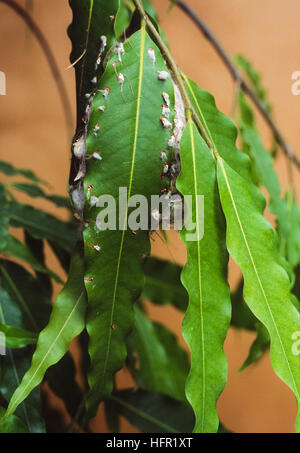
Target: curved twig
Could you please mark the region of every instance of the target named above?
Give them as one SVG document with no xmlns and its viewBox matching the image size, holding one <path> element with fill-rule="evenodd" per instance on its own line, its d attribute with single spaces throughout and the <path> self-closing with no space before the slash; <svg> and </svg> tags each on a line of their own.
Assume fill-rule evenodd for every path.
<svg viewBox="0 0 300 453">
<path fill-rule="evenodd" d="M 300 160 L 298 159 L 290 145 L 285 141 L 281 133 L 265 108 L 261 103 L 255 94 L 241 75 L 215 36 L 209 28 L 194 10 L 183 0 L 177 0 L 175 4 L 184 12 L 188 15 L 205 37 L 212 45 L 222 60 L 229 71 L 234 81 L 237 81 L 245 94 L 247 94 L 263 117 L 266 122 L 272 131 L 277 142 L 280 146 L 287 157 L 300 169 Z"/>
<path fill-rule="evenodd" d="M 61 101 L 65 117 L 69 138 L 73 135 L 73 118 L 71 105 L 69 99 L 65 85 L 61 75 L 53 53 L 50 47 L 46 38 L 43 33 L 39 27 L 23 7 L 22 7 L 13 0 L 0 0 L 0 3 L 4 3 L 12 9 L 22 18 L 36 38 L 41 47 L 46 58 L 57 87 Z"/>
</svg>

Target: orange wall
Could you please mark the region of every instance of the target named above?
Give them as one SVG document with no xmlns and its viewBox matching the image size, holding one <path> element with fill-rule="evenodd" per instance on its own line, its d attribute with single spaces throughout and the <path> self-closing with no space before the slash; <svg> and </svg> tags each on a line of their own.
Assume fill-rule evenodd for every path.
<svg viewBox="0 0 300 453">
<path fill-rule="evenodd" d="M 11 12 L 7 6 L 0 4 L 0 70 L 5 72 L 7 77 L 7 96 L 0 96 L 0 158 L 11 161 L 19 166 L 32 168 L 43 178 L 50 182 L 55 192 L 65 194 L 69 168 L 69 151 L 70 139 L 67 135 L 59 98 L 44 57 L 38 45 L 29 35 L 22 21 Z M 300 69 L 300 30 L 299 23 L 300 5 L 298 0 L 189 0 L 189 2 L 209 24 L 231 56 L 240 52 L 251 59 L 263 74 L 263 78 L 274 104 L 276 120 L 290 143 L 300 156 L 300 136 L 299 132 L 300 98 L 291 95 L 291 73 Z M 229 362 L 229 382 L 219 402 L 219 411 L 224 424 L 237 432 L 292 432 L 296 411 L 294 399 L 291 393 L 272 372 L 268 355 L 258 364 L 241 373 L 236 372 L 246 355 L 254 335 L 230 331 L 226 343 L 226 351 Z M 173 54 L 184 72 L 196 80 L 201 86 L 214 94 L 219 108 L 229 115 L 233 100 L 233 84 L 226 70 L 213 50 L 187 18 L 175 7 L 170 14 L 166 14 L 168 0 L 155 0 L 155 4 L 161 17 L 162 25 L 170 42 Z M 34 15 L 49 40 L 56 57 L 74 107 L 74 79 L 72 70 L 64 71 L 69 63 L 70 44 L 66 35 L 66 29 L 71 19 L 68 2 L 61 0 L 35 0 Z M 153 242 L 153 253 L 184 263 L 186 251 L 174 233 L 171 237 L 174 246 L 170 252 L 158 237 Z M 151 316 L 164 322 L 180 334 L 181 317 L 171 308 L 162 309 L 150 307 Z M 280 158 L 277 165 L 283 187 L 287 188 L 287 171 L 284 159 Z M 95 432 L 104 432 L 105 425 L 100 411 L 93 424 Z M 239 272 L 232 263 L 230 269 L 231 283 L 236 282 Z M 127 386 L 130 378 L 122 372 L 119 377 L 120 386 Z M 56 208 L 38 201 L 37 206 L 46 207 L 58 215 Z M 57 266 L 50 252 L 47 259 L 50 265 Z M 268 138 L 263 122 L 259 121 L 264 137 Z M 123 429 L 127 431 L 133 430 L 124 422 Z M 294 176 L 299 187 L 298 175 L 294 172 Z"/>
</svg>

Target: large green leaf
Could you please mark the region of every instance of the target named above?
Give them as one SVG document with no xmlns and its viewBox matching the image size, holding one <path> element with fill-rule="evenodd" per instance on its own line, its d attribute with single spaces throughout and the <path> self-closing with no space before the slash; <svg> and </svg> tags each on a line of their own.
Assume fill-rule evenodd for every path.
<svg viewBox="0 0 300 453">
<path fill-rule="evenodd" d="M 300 319 L 299 314 L 291 302 L 289 287 L 289 279 L 285 271 L 281 266 L 278 248 L 278 239 L 275 231 L 263 216 L 265 201 L 263 196 L 253 184 L 245 184 L 243 179 L 222 159 L 218 157 L 218 181 L 222 205 L 227 220 L 227 246 L 230 253 L 241 269 L 244 277 L 244 297 L 249 307 L 257 318 L 264 324 L 268 331 L 271 339 L 271 360 L 273 368 L 278 375 L 293 391 L 299 405 L 300 393 L 300 357 L 293 352 L 293 340 L 295 333 L 300 331 Z M 297 431 L 300 432 L 300 420 L 298 414 L 296 426 Z"/>
<path fill-rule="evenodd" d="M 68 222 L 64 222 L 45 212 L 34 208 L 31 206 L 12 202 L 9 204 L 10 220 L 12 226 L 26 229 L 34 238 L 41 239 L 46 239 L 56 243 L 65 250 L 69 252 L 72 252 L 74 248 L 76 239 L 75 228 L 73 224 Z"/>
<path fill-rule="evenodd" d="M 91 414 L 95 414 L 99 402 L 111 393 L 113 386 L 113 374 L 123 366 L 126 355 L 125 339 L 132 328 L 134 321 L 132 303 L 140 294 L 143 284 L 142 258 L 149 253 L 150 243 L 147 230 L 130 231 L 127 227 L 127 221 L 134 209 L 128 205 L 130 197 L 137 194 L 144 195 L 149 203 L 151 194 L 159 195 L 166 182 L 160 177 L 163 167 L 160 157 L 161 151 L 165 148 L 170 137 L 170 131 L 163 128 L 160 119 L 162 112 L 161 108 L 163 91 L 167 92 L 173 106 L 173 87 L 170 80 L 162 81 L 158 79 L 157 70 L 166 70 L 166 66 L 156 46 L 146 33 L 144 25 L 141 30 L 132 36 L 124 45 L 125 52 L 122 58 L 122 64 L 117 63 L 116 72 L 122 71 L 125 80 L 122 86 L 118 82 L 113 64 L 116 60 L 114 55 L 108 62 L 106 70 L 97 88 L 104 91 L 107 86 L 111 91 L 106 99 L 99 91 L 92 102 L 92 111 L 87 139 L 87 153 L 90 158 L 96 149 L 101 153 L 102 161 L 91 158 L 87 160 L 87 171 L 84 184 L 86 197 L 85 217 L 88 221 L 88 226 L 84 231 L 86 268 L 85 278 L 89 305 L 87 327 L 90 338 L 89 350 L 91 358 L 91 368 L 89 376 L 90 393 L 87 402 Z M 110 194 L 116 201 L 117 220 L 121 208 L 121 220 L 114 230 L 102 230 L 97 227 L 96 218 L 100 211 L 90 203 L 91 197 L 98 197 L 103 194 Z M 149 47 L 153 48 L 156 55 L 156 65 L 148 56 Z M 125 200 L 119 199 L 119 188 L 126 188 L 127 192 Z M 99 111 L 97 107 L 105 105 L 105 112 Z M 99 122 L 100 132 L 94 131 Z"/>
<path fill-rule="evenodd" d="M 184 197 L 192 196 L 192 203 L 189 207 L 195 227 L 194 231 L 182 230 L 181 237 L 187 246 L 188 258 L 187 263 L 182 273 L 182 282 L 189 294 L 189 306 L 183 323 L 183 333 L 191 351 L 191 368 L 186 387 L 187 397 L 194 410 L 196 417 L 195 432 L 217 432 L 219 423 L 216 408 L 217 399 L 225 386 L 227 377 L 227 361 L 222 347 L 230 324 L 230 296 L 227 281 L 227 268 L 228 256 L 225 244 L 225 224 L 218 195 L 216 177 L 215 163 L 210 151 L 190 119 L 181 140 L 180 154 L 182 169 L 177 181 L 177 187 Z M 201 209 L 199 195 L 204 196 L 204 220 L 201 216 Z M 201 234 L 201 218 L 205 225 L 204 237 Z"/>
<path fill-rule="evenodd" d="M 81 333 L 84 327 L 86 304 L 86 297 L 83 282 L 83 263 L 79 252 L 73 255 L 68 281 L 55 302 L 49 323 L 39 336 L 36 350 L 33 356 L 31 366 L 23 378 L 21 383 L 14 393 L 11 399 L 3 421 L 7 420 L 30 393 L 42 380 L 48 368 L 59 361 L 64 356 L 68 349 L 71 340 Z"/>
<path fill-rule="evenodd" d="M 135 306 L 135 327 L 129 339 L 129 356 L 136 352 L 139 359 L 137 368 L 133 367 L 135 380 L 138 385 L 152 391 L 161 392 L 179 400 L 185 400 L 185 383 L 189 369 L 189 361 L 186 352 L 179 346 L 176 336 L 161 324 L 150 321 L 140 308 Z"/>
<path fill-rule="evenodd" d="M 127 419 L 142 432 L 149 433 L 187 433 L 191 432 L 194 424 L 194 417 L 193 412 L 189 406 L 170 397 L 160 393 L 147 391 L 141 389 L 136 391 L 128 389 L 116 392 L 111 396 L 111 400 L 119 414 L 122 415 Z"/>
</svg>

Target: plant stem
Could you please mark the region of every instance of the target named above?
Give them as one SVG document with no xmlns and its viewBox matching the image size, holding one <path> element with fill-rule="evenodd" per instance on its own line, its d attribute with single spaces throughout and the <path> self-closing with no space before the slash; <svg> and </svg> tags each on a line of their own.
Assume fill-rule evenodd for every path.
<svg viewBox="0 0 300 453">
<path fill-rule="evenodd" d="M 290 145 L 285 141 L 281 133 L 265 108 L 239 72 L 215 36 L 209 28 L 194 10 L 183 0 L 177 0 L 175 4 L 190 17 L 204 36 L 212 45 L 222 60 L 229 71 L 233 79 L 240 84 L 240 87 L 244 93 L 248 95 L 272 131 L 277 142 L 280 146 L 287 157 L 295 164 L 298 169 L 300 169 L 300 162 Z"/>
</svg>

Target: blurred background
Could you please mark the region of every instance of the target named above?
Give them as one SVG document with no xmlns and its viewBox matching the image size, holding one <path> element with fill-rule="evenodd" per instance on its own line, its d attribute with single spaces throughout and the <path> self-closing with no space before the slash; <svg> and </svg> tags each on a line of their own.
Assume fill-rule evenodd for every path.
<svg viewBox="0 0 300 453">
<path fill-rule="evenodd" d="M 65 195 L 69 171 L 71 138 L 66 128 L 60 100 L 46 61 L 39 46 L 20 18 L 5 5 L 0 3 L 0 70 L 6 73 L 6 96 L 0 96 L 0 159 L 9 161 L 19 167 L 30 168 L 51 184 L 53 192 Z M 263 83 L 267 88 L 274 107 L 274 117 L 285 137 L 300 158 L 300 97 L 291 94 L 292 73 L 300 69 L 300 29 L 299 24 L 300 0 L 187 0 L 212 29 L 231 57 L 239 53 L 250 59 L 263 76 Z M 293 432 L 296 413 L 295 401 L 291 392 L 276 376 L 271 368 L 268 353 L 257 365 L 253 365 L 241 373 L 237 372 L 247 355 L 248 349 L 254 338 L 253 334 L 230 329 L 225 346 L 229 364 L 229 377 L 227 386 L 218 403 L 220 417 L 225 426 L 236 432 Z M 218 108 L 227 114 L 231 113 L 234 95 L 234 85 L 226 69 L 213 49 L 187 17 L 176 7 L 167 15 L 168 0 L 154 0 L 153 4 L 157 9 L 174 57 L 181 69 L 205 89 L 214 94 Z M 18 0 L 21 5 L 33 4 L 32 14 L 48 39 L 56 58 L 71 100 L 74 119 L 75 111 L 74 74 L 72 69 L 66 70 L 69 63 L 70 43 L 65 31 L 71 21 L 71 15 L 67 0 L 38 0 L 32 1 Z M 157 236 L 152 242 L 152 254 L 185 264 L 185 251 L 176 233 L 170 235 L 171 244 L 167 248 Z M 149 306 L 150 317 L 162 321 L 180 336 L 181 345 L 185 344 L 181 336 L 181 315 L 171 308 Z M 288 188 L 288 172 L 285 160 L 280 156 L 276 163 L 283 189 Z M 92 422 L 93 432 L 107 432 L 101 408 L 97 417 Z M 54 214 L 66 219 L 67 214 L 44 201 L 37 201 L 34 205 L 47 209 Z M 230 282 L 233 289 L 239 278 L 239 271 L 234 263 L 230 263 Z M 118 387 L 126 387 L 131 384 L 129 374 L 121 371 L 118 376 Z M 58 273 L 62 273 L 49 249 L 47 259 L 49 266 Z M 270 144 L 269 132 L 261 119 L 259 125 L 266 144 Z M 122 432 L 136 432 L 127 422 L 123 421 Z M 298 174 L 294 169 L 294 178 L 298 194 L 300 189 Z M 60 404 L 52 395 L 53 404 Z M 72 346 L 76 356 L 76 345 Z"/>
</svg>

